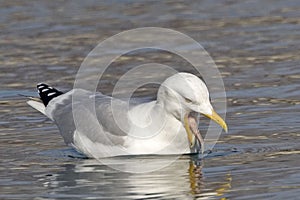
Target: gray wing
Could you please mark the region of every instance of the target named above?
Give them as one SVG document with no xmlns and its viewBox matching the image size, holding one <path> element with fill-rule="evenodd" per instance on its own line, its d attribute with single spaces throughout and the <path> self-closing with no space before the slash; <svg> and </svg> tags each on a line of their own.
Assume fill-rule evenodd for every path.
<svg viewBox="0 0 300 200">
<path fill-rule="evenodd" d="M 123 144 L 122 136 L 126 136 L 129 128 L 127 113 L 127 106 L 126 102 L 106 96 L 101 93 L 94 94 L 94 93 L 84 90 L 79 89 L 75 89 L 52 100 L 46 108 L 46 113 L 57 125 L 66 143 L 70 144 L 74 143 L 73 138 L 74 132 L 78 131 L 82 133 L 93 142 L 108 145 L 112 145 Z M 112 112 L 111 101 L 114 101 L 114 112 Z M 113 119 L 118 118 L 118 123 Z M 92 112 L 94 108 L 96 112 Z M 118 127 L 121 125 L 122 129 Z M 74 97 L 72 103 L 72 97 Z"/>
</svg>

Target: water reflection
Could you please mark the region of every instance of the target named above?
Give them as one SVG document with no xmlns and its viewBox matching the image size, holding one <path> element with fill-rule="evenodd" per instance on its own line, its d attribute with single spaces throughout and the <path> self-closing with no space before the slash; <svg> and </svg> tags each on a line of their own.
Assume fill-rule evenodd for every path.
<svg viewBox="0 0 300 200">
<path fill-rule="evenodd" d="M 97 198 L 119 198 L 121 197 L 126 199 L 145 198 L 199 199 L 205 199 L 209 197 L 216 197 L 221 198 L 231 189 L 231 176 L 229 172 L 223 176 L 219 176 L 220 180 L 212 182 L 208 182 L 209 178 L 205 176 L 202 170 L 202 162 L 198 159 L 192 156 L 183 156 L 172 164 L 162 169 L 148 173 L 131 173 L 118 171 L 100 163 L 96 160 L 92 159 L 76 160 L 79 161 L 75 163 L 62 165 L 60 171 L 49 174 L 39 175 L 39 180 L 49 192 L 45 197 L 58 198 L 65 196 L 84 199 Z M 123 168 L 135 168 L 135 162 L 140 162 L 142 159 L 137 157 L 128 162 L 124 159 L 116 158 L 115 162 Z M 148 165 L 155 165 L 163 160 L 159 157 L 148 159 Z"/>
</svg>

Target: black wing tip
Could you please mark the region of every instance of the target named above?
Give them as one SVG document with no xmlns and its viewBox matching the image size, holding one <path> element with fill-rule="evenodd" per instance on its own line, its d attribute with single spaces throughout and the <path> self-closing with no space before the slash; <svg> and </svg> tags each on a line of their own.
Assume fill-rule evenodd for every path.
<svg viewBox="0 0 300 200">
<path fill-rule="evenodd" d="M 60 91 L 52 87 L 51 87 L 44 83 L 38 83 L 37 85 L 37 89 L 39 93 L 39 95 L 44 105 L 47 106 L 50 101 L 54 98 L 61 95 L 62 94 L 64 93 Z"/>
</svg>

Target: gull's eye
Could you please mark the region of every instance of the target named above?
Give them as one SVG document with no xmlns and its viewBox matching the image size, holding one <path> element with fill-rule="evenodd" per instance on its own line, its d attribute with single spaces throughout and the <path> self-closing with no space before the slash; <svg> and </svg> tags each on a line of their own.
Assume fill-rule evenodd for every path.
<svg viewBox="0 0 300 200">
<path fill-rule="evenodd" d="M 187 103 L 192 103 L 192 100 L 188 99 L 189 98 L 184 98 Z"/>
</svg>

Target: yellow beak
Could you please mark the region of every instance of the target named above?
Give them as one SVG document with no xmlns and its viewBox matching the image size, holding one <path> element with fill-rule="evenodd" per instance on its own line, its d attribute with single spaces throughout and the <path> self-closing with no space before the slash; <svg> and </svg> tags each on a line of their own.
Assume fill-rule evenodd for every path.
<svg viewBox="0 0 300 200">
<path fill-rule="evenodd" d="M 218 124 L 223 128 L 226 133 L 228 132 L 227 124 L 225 122 L 217 113 L 213 110 L 211 115 L 203 114 L 204 115 L 209 118 L 216 122 Z"/>
</svg>

